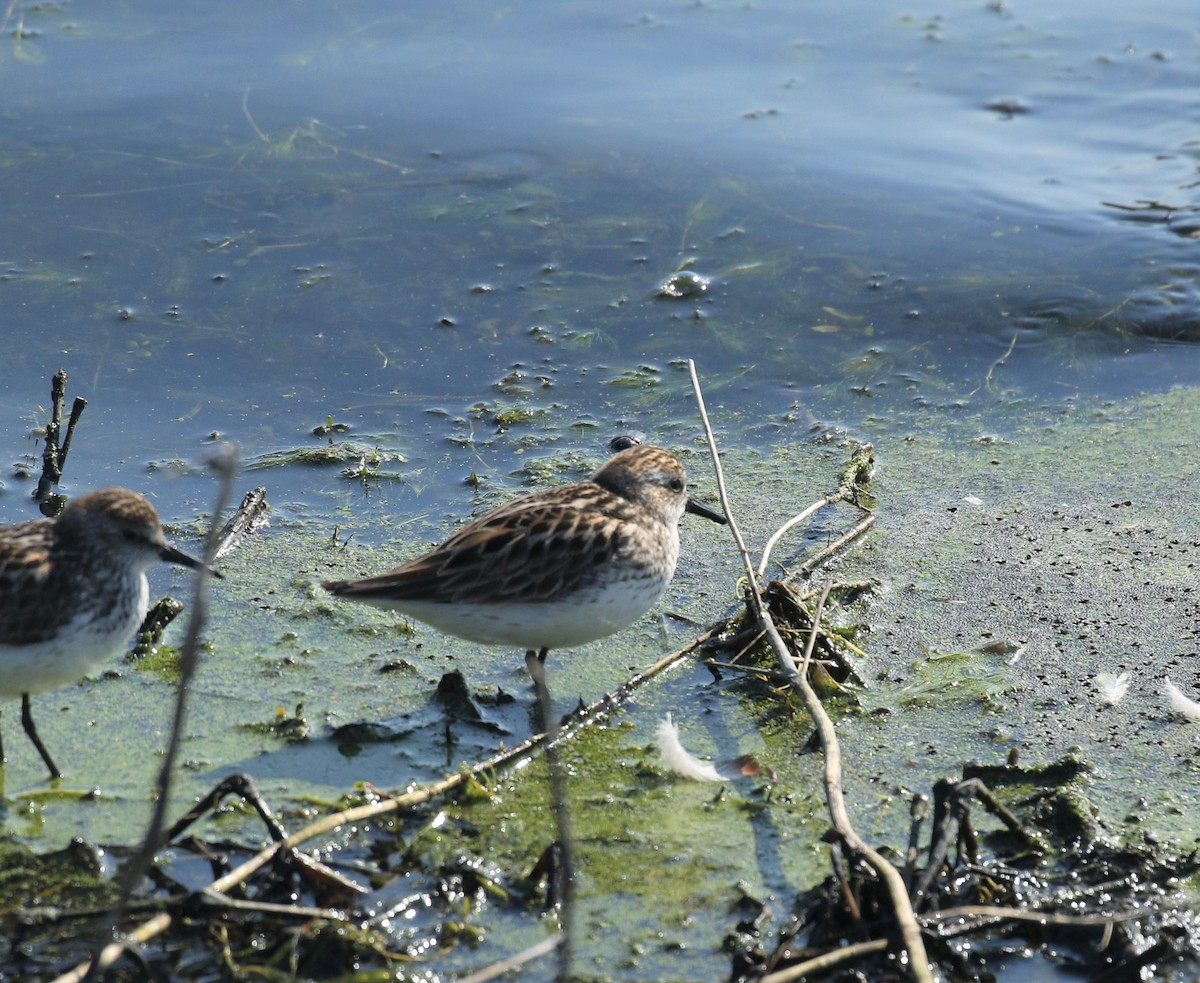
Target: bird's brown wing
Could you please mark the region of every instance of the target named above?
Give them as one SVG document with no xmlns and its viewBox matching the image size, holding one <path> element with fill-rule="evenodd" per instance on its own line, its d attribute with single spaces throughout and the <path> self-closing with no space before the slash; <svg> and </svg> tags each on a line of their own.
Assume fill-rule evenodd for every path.
<svg viewBox="0 0 1200 983">
<path fill-rule="evenodd" d="M 622 521 L 599 508 L 594 496 L 532 501 L 520 499 L 474 520 L 436 549 L 388 573 L 362 580 L 332 582 L 325 585 L 336 595 L 357 599 L 384 598 L 412 601 L 498 603 L 510 600 L 536 603 L 568 595 L 595 577 L 597 567 L 622 547 Z"/>
<path fill-rule="evenodd" d="M 50 555 L 53 538 L 53 523 L 49 520 L 35 520 L 0 529 L 0 645 L 24 645 L 46 640 L 55 633 L 58 611 L 54 604 L 70 605 L 74 599 L 69 597 L 55 598 L 52 592 Z"/>
</svg>

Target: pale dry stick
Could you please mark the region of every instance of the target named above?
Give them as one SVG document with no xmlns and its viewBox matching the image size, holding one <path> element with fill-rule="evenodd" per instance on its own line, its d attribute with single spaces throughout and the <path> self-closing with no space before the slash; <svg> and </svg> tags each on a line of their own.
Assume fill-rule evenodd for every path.
<svg viewBox="0 0 1200 983">
<path fill-rule="evenodd" d="M 785 969 L 768 974 L 759 978 L 755 983 L 789 983 L 812 976 L 820 975 L 835 967 L 864 956 L 887 952 L 888 940 L 873 940 L 845 946 L 793 965 Z"/>
<path fill-rule="evenodd" d="M 296 848 L 311 840 L 342 828 L 402 809 L 415 807 L 453 790 L 469 779 L 486 775 L 529 757 L 548 739 L 545 733 L 532 736 L 513 748 L 503 751 L 469 769 L 451 775 L 429 786 L 326 816 L 281 840 L 273 842 L 220 878 L 203 888 L 200 893 L 216 898 L 243 884 L 282 851 Z M 617 689 L 574 714 L 569 726 L 561 729 L 560 736 L 600 719 L 638 688 L 679 662 L 719 631 L 720 627 L 702 634 L 680 649 L 663 657 L 651 666 L 627 680 Z M 128 934 L 129 941 L 142 944 L 168 930 L 173 923 L 172 915 L 164 912 L 153 917 Z M 98 959 L 99 970 L 103 971 L 125 952 L 125 946 L 115 943 L 104 948 Z M 55 979 L 52 983 L 81 983 L 90 968 L 90 959 Z"/>
<path fill-rule="evenodd" d="M 154 916 L 127 935 L 123 941 L 108 944 L 100 952 L 96 960 L 101 972 L 110 966 L 125 953 L 131 943 L 137 945 L 144 944 L 168 929 L 172 922 L 172 916 L 165 912 Z M 81 983 L 88 975 L 93 961 L 89 959 L 57 978 L 53 983 Z"/>
<path fill-rule="evenodd" d="M 869 514 L 853 527 L 817 553 L 807 559 L 802 563 L 789 575 L 789 579 L 796 574 L 809 572 L 820 566 L 831 556 L 839 552 L 848 544 L 871 528 L 876 522 L 875 514 Z"/>
<path fill-rule="evenodd" d="M 910 976 L 919 983 L 931 983 L 934 979 L 920 930 L 900 872 L 860 838 L 852 826 L 842 790 L 840 747 L 831 721 L 805 675 L 800 673 L 762 602 L 752 563 L 729 507 L 718 450 L 704 403 L 694 361 L 689 358 L 688 363 L 694 394 L 705 432 L 717 480 L 719 497 L 747 573 L 751 606 L 757 621 L 764 630 L 777 657 L 801 694 L 818 730 L 824 752 L 826 800 L 834 827 L 851 850 L 866 860 L 885 881 L 892 901 L 893 911 L 908 955 Z M 814 644 L 820 614 L 816 611 L 808 651 Z"/>
<path fill-rule="evenodd" d="M 798 672 L 796 665 L 771 618 L 767 614 L 763 605 L 752 561 L 739 528 L 730 508 L 722 468 L 713 433 L 703 398 L 694 361 L 688 358 L 688 366 L 698 411 L 705 431 L 718 489 L 718 497 L 730 531 L 733 537 L 749 583 L 749 601 L 757 622 L 766 634 L 776 654 L 787 673 L 794 678 Z"/>
<path fill-rule="evenodd" d="M 854 829 L 846 806 L 842 784 L 842 761 L 839 743 L 832 722 L 805 673 L 794 683 L 802 694 L 805 704 L 817 727 L 823 750 L 826 800 L 835 829 L 852 851 L 866 860 L 884 881 L 893 905 L 893 911 L 908 953 L 911 977 L 919 983 L 931 983 L 934 979 L 916 917 L 903 877 L 895 867 L 861 838 Z M 813 625 L 805 656 L 806 663 L 814 644 L 821 615 L 820 605 L 813 615 Z M 821 602 L 825 600 L 827 593 L 822 595 Z"/>
<path fill-rule="evenodd" d="M 757 571 L 757 575 L 760 580 L 765 576 L 771 552 L 786 533 L 795 526 L 809 518 L 822 508 L 835 504 L 844 499 L 844 488 L 839 488 L 837 491 L 814 503 L 784 523 L 769 539 L 764 548 Z"/>
<path fill-rule="evenodd" d="M 973 919 L 972 923 L 952 927 L 940 932 L 940 937 L 946 938 L 996 922 L 1011 921 L 1024 921 L 1060 927 L 1105 927 L 1117 922 L 1129 921 L 1147 917 L 1147 910 L 1099 913 L 1092 915 L 1072 915 L 1028 909 L 982 905 L 966 905 L 925 914 L 920 917 L 921 924 L 928 926 L 935 926 L 958 919 Z"/>
<path fill-rule="evenodd" d="M 812 627 L 808 635 L 801 666 L 801 678 L 807 678 L 808 670 L 812 660 L 812 656 L 819 633 L 818 627 L 822 619 L 823 610 L 833 585 L 827 582 L 823 588 L 815 605 L 811 619 Z"/>
<path fill-rule="evenodd" d="M 501 752 L 470 769 L 450 775 L 432 785 L 391 798 L 331 814 L 290 835 L 286 839 L 271 844 L 204 889 L 216 893 L 223 893 L 243 883 L 254 873 L 271 860 L 280 849 L 293 848 L 340 827 L 358 824 L 368 819 L 425 803 L 456 788 L 469 778 L 476 778 L 526 759 L 547 740 L 547 734 L 543 733 L 532 736 L 513 748 Z M 560 737 L 601 717 L 632 691 L 680 661 L 710 637 L 714 632 L 706 632 L 679 650 L 664 657 L 650 667 L 628 680 L 614 692 L 607 694 L 574 715 L 574 719 L 560 731 Z"/>
<path fill-rule="evenodd" d="M 118 877 L 118 899 L 101 926 L 92 959 L 84 978 L 95 978 L 93 967 L 100 971 L 100 954 L 108 948 L 102 937 L 114 935 L 134 890 L 145 876 L 160 845 L 186 714 L 191 681 L 199 660 L 199 634 L 206 619 L 208 582 L 211 572 L 211 564 L 218 545 L 218 527 L 215 520 L 223 510 L 231 492 L 236 469 L 236 456 L 231 446 L 225 445 L 212 455 L 208 463 L 220 478 L 212 522 L 207 534 L 201 562 L 194 576 L 193 602 L 179 658 L 179 673 L 173 717 L 156 789 L 157 794 L 149 825 L 139 849 L 125 864 Z"/>
<path fill-rule="evenodd" d="M 464 977 L 460 977 L 456 983 L 485 983 L 515 969 L 521 968 L 534 960 L 550 953 L 559 945 L 562 933 L 556 933 L 546 939 L 511 957 Z"/>
<path fill-rule="evenodd" d="M 841 501 L 852 502 L 856 480 L 852 475 L 858 469 L 855 460 L 861 452 L 870 452 L 872 446 L 864 443 L 852 457 L 852 464 L 847 470 L 842 483 L 835 492 L 816 502 L 800 513 L 790 519 L 770 537 L 764 549 L 757 571 L 760 580 L 765 577 L 771 551 L 788 531 L 823 508 Z M 826 559 L 872 526 L 875 521 L 874 515 L 868 515 L 854 527 L 818 553 L 808 559 L 798 568 L 797 572 L 809 571 L 821 565 Z"/>
</svg>

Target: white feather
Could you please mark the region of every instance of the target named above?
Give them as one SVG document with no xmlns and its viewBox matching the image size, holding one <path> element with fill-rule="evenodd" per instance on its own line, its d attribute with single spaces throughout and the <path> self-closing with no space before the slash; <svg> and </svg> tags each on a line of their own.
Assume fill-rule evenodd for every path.
<svg viewBox="0 0 1200 983">
<path fill-rule="evenodd" d="M 712 763 L 698 759 L 687 751 L 680 741 L 678 729 L 668 712 L 665 719 L 659 723 L 655 733 L 660 753 L 666 766 L 675 773 L 687 778 L 698 781 L 721 782 L 725 780 L 717 771 Z"/>
<path fill-rule="evenodd" d="M 1200 704 L 1184 695 L 1169 679 L 1164 679 L 1164 691 L 1169 699 L 1171 710 L 1193 722 L 1200 722 Z"/>
<path fill-rule="evenodd" d="M 1093 682 L 1102 702 L 1109 705 L 1114 705 L 1120 701 L 1128 691 L 1131 677 L 1129 672 L 1116 673 L 1108 672 L 1096 673 Z"/>
</svg>

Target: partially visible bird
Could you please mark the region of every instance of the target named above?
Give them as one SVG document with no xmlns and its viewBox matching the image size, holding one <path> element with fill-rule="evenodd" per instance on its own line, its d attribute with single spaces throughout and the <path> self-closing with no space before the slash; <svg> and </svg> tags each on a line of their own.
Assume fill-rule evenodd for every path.
<svg viewBox="0 0 1200 983">
<path fill-rule="evenodd" d="M 123 488 L 108 488 L 79 496 L 68 503 L 56 519 L 41 519 L 0 527 L 0 698 L 21 697 L 22 726 L 55 780 L 62 775 L 37 732 L 31 713 L 30 696 L 75 682 L 93 666 L 122 653 L 147 614 L 148 599 L 147 569 L 163 560 L 196 569 L 201 563 L 166 543 L 156 510 L 143 496 Z"/>
</svg>

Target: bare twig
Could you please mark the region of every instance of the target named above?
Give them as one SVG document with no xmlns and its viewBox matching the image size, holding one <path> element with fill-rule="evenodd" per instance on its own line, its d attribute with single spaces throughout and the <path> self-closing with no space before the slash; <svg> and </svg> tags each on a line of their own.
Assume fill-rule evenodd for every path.
<svg viewBox="0 0 1200 983">
<path fill-rule="evenodd" d="M 184 640 L 179 657 L 179 674 L 172 725 L 161 767 L 155 804 L 149 825 L 139 850 L 127 861 L 120 874 L 118 900 L 97 937 L 96 949 L 85 973 L 85 979 L 94 979 L 104 968 L 103 955 L 110 947 L 103 942 L 114 934 L 130 897 L 147 872 L 160 845 L 179 746 L 181 742 L 191 681 L 198 663 L 199 635 L 206 618 L 207 606 L 207 586 L 217 542 L 217 527 L 214 520 L 210 525 L 201 562 L 195 573 L 193 600 Z M 225 448 L 209 462 L 220 478 L 213 519 L 222 511 L 231 491 L 235 472 L 235 458 L 231 448 Z"/>
<path fill-rule="evenodd" d="M 964 924 L 950 926 L 940 932 L 941 937 L 948 937 L 968 931 L 976 930 L 987 924 L 1004 921 L 1025 921 L 1062 927 L 1106 927 L 1118 922 L 1147 918 L 1148 910 L 1143 906 L 1124 912 L 1100 912 L 1089 915 L 1070 915 L 1033 908 L 1017 908 L 989 905 L 964 905 L 920 915 L 921 924 L 928 926 L 940 926 L 944 924 L 963 920 Z"/>
<path fill-rule="evenodd" d="M 266 489 L 260 486 L 246 493 L 238 508 L 221 529 L 214 559 L 219 559 L 237 547 L 244 538 L 266 523 L 269 506 L 266 500 Z"/>
<path fill-rule="evenodd" d="M 45 429 L 42 472 L 33 496 L 46 516 L 55 517 L 61 510 L 66 501 L 53 491 L 61 480 L 74 430 L 87 403 L 85 399 L 78 397 L 74 400 L 64 435 L 62 428 L 62 417 L 66 394 L 67 372 L 61 369 L 52 375 L 51 416 Z"/>
<path fill-rule="evenodd" d="M 830 557 L 840 552 L 843 548 L 868 530 L 875 524 L 876 518 L 874 514 L 868 514 L 853 527 L 824 548 L 808 558 L 803 562 L 790 574 L 789 579 L 799 573 L 808 573 L 824 564 Z M 765 560 L 760 564 L 760 568 L 765 564 Z"/>
<path fill-rule="evenodd" d="M 761 597 L 753 564 L 738 526 L 730 508 L 721 463 L 700 387 L 694 361 L 689 358 L 688 365 L 698 410 L 706 433 L 718 489 L 718 497 L 744 567 L 749 585 L 748 600 L 757 621 L 767 636 L 786 673 L 794 679 L 798 673 L 796 665 L 772 620 L 766 612 Z"/>
<path fill-rule="evenodd" d="M 805 521 L 822 508 L 836 503 L 844 499 L 841 488 L 839 490 L 814 503 L 784 523 L 768 540 L 764 548 L 757 570 L 757 574 L 760 579 L 766 575 L 766 571 L 772 550 L 787 532 L 795 526 Z"/>
<path fill-rule="evenodd" d="M 785 969 L 765 975 L 758 979 L 757 983 L 787 983 L 821 975 L 829 970 L 864 956 L 887 952 L 888 940 L 883 939 L 847 945 L 793 965 Z"/>
<path fill-rule="evenodd" d="M 307 826 L 271 843 L 238 866 L 202 889 L 203 895 L 224 894 L 244 884 L 281 852 L 292 851 L 303 844 L 340 828 L 348 828 L 387 814 L 416 807 L 448 793 L 469 781 L 481 779 L 527 759 L 550 738 L 544 732 L 532 736 L 517 746 L 500 752 L 468 769 L 464 769 L 426 787 L 324 816 Z M 681 661 L 725 626 L 718 625 L 624 682 L 620 687 L 571 715 L 567 726 L 560 727 L 560 737 L 600 719 L 619 706 L 637 689 Z M 141 944 L 167 931 L 174 921 L 171 914 L 161 912 L 128 934 L 127 940 Z M 102 972 L 123 954 L 126 946 L 114 943 L 101 950 L 95 963 Z M 89 972 L 90 959 L 57 978 L 53 983 L 80 983 Z M 550 948 L 559 943 L 557 933 Z M 198 817 L 188 813 L 189 822 Z M 187 825 L 181 820 L 175 828 Z"/>
<path fill-rule="evenodd" d="M 934 979 L 918 924 L 901 875 L 890 863 L 858 836 L 851 824 L 842 789 L 840 748 L 832 722 L 804 673 L 799 671 L 794 659 L 786 647 L 761 599 L 754 569 L 728 505 L 718 451 L 705 408 L 694 361 L 689 359 L 688 364 L 694 393 L 704 427 L 717 477 L 720 499 L 747 572 L 749 599 L 753 613 L 763 628 L 780 663 L 802 696 L 819 734 L 824 752 L 825 767 L 824 772 L 827 803 L 836 832 L 849 849 L 869 863 L 886 883 L 893 910 L 908 957 L 908 967 L 911 977 L 920 983 L 931 983 Z M 820 618 L 820 610 L 813 614 L 813 628 L 806 652 L 811 652 Z"/>
<path fill-rule="evenodd" d="M 513 970 L 521 968 L 534 960 L 543 956 L 554 950 L 560 941 L 561 935 L 557 933 L 539 943 L 509 958 L 464 977 L 459 978 L 458 983 L 485 983 Z"/>
</svg>

